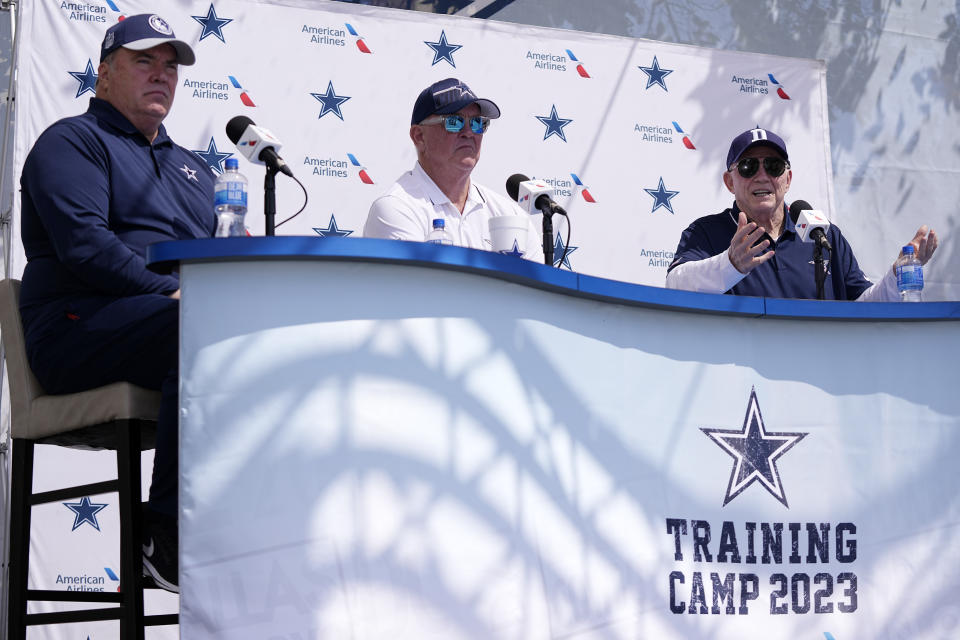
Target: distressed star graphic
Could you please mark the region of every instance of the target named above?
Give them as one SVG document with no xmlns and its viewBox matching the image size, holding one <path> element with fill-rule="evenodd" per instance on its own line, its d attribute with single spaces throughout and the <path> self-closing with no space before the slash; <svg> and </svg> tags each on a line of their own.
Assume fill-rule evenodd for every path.
<svg viewBox="0 0 960 640">
<path fill-rule="evenodd" d="M 658 208 L 663 207 L 667 209 L 671 214 L 675 213 L 672 206 L 671 201 L 680 191 L 670 190 L 665 188 L 664 182 L 662 177 L 660 177 L 657 189 L 643 189 L 647 194 L 654 198 L 654 203 L 650 213 L 655 212 Z"/>
<path fill-rule="evenodd" d="M 80 83 L 76 93 L 75 98 L 81 97 L 84 93 L 88 92 L 94 95 L 96 94 L 96 82 L 98 77 L 92 64 L 92 60 L 88 59 L 85 70 L 81 72 L 69 71 L 68 73 Z"/>
<path fill-rule="evenodd" d="M 432 66 L 437 64 L 443 60 L 447 61 L 452 67 L 456 67 L 452 54 L 461 48 L 462 45 L 449 44 L 446 37 L 444 29 L 442 31 L 438 42 L 423 41 L 424 43 L 433 50 L 434 56 Z"/>
<path fill-rule="evenodd" d="M 732 457 L 734 461 L 723 504 L 725 506 L 753 483 L 759 483 L 788 509 L 789 507 L 782 485 L 776 461 L 808 434 L 804 433 L 769 432 L 764 425 L 756 394 L 752 387 L 742 429 L 736 430 L 702 428 L 700 430 Z"/>
<path fill-rule="evenodd" d="M 222 42 L 226 42 L 222 33 L 222 28 L 233 20 L 218 17 L 212 2 L 208 9 L 206 16 L 190 16 L 203 27 L 199 40 L 202 41 L 207 37 L 212 35 L 218 38 Z"/>
<path fill-rule="evenodd" d="M 650 67 L 638 66 L 647 76 L 647 81 L 645 89 L 648 89 L 655 84 L 668 91 L 665 81 L 665 77 L 674 71 L 671 69 L 664 69 L 660 67 L 657 57 L 655 55 L 652 63 Z"/>
<path fill-rule="evenodd" d="M 551 112 L 548 117 L 542 116 L 535 116 L 546 128 L 543 140 L 545 140 L 551 136 L 556 135 L 565 142 L 567 142 L 564 131 L 564 127 L 574 121 L 570 119 L 559 118 L 555 105 L 552 105 Z"/>
<path fill-rule="evenodd" d="M 346 237 L 352 234 L 353 230 L 340 229 L 338 226 L 334 215 L 332 214 L 327 227 L 323 228 L 316 227 L 312 229 L 321 237 Z"/>
<path fill-rule="evenodd" d="M 223 161 L 234 154 L 230 153 L 219 152 L 213 137 L 211 137 L 206 150 L 191 150 L 205 162 L 212 171 L 218 174 L 222 174 L 223 170 Z"/>
<path fill-rule="evenodd" d="M 96 515 L 109 505 L 106 503 L 92 503 L 89 497 L 85 496 L 79 502 L 73 503 L 62 503 L 76 514 L 72 529 L 75 530 L 84 523 L 88 523 L 98 531 L 100 530 Z"/>
<path fill-rule="evenodd" d="M 312 96 L 322 104 L 322 109 L 317 119 L 321 118 L 328 113 L 332 113 L 342 120 L 344 119 L 340 106 L 352 97 L 348 96 L 341 96 L 336 94 L 331 80 L 325 93 L 311 93 Z"/>
<path fill-rule="evenodd" d="M 559 266 L 562 259 L 562 266 L 568 267 L 566 269 L 573 271 L 569 260 L 570 255 L 580 247 L 569 245 L 567 248 L 566 256 L 564 256 L 564 250 L 565 246 L 561 237 L 561 235 L 558 231 L 554 246 L 554 253 L 553 266 Z"/>
</svg>

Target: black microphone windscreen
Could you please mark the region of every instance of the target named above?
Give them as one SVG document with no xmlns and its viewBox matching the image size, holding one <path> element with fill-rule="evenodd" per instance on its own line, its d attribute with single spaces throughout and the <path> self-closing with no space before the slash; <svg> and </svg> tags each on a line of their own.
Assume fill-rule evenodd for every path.
<svg viewBox="0 0 960 640">
<path fill-rule="evenodd" d="M 530 179 L 522 174 L 517 173 L 510 176 L 506 182 L 506 190 L 511 199 L 515 201 L 518 199 L 520 182 L 521 183 Z"/>
<path fill-rule="evenodd" d="M 247 127 L 255 123 L 247 116 L 240 115 L 232 118 L 226 125 L 226 132 L 228 137 L 234 144 L 238 143 Z"/>
<path fill-rule="evenodd" d="M 797 222 L 800 212 L 807 210 L 813 210 L 813 207 L 807 202 L 803 200 L 796 200 L 790 205 L 789 214 L 793 223 Z"/>
</svg>

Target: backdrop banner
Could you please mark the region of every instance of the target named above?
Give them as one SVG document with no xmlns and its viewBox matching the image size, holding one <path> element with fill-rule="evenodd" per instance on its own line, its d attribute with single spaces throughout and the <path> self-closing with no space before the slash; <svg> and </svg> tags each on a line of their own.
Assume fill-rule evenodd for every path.
<svg viewBox="0 0 960 640">
<path fill-rule="evenodd" d="M 165 123 L 174 141 L 197 152 L 217 175 L 228 157 L 241 155 L 225 135 L 225 124 L 240 114 L 271 130 L 285 143 L 281 151 L 310 196 L 304 212 L 279 228 L 277 233 L 320 237 L 361 235 L 368 205 L 416 161 L 408 133 L 413 102 L 420 90 L 433 82 L 453 75 L 499 105 L 503 114 L 487 133 L 475 180 L 500 191 L 507 177 L 518 172 L 548 181 L 571 218 L 571 236 L 562 217 L 555 220 L 556 259 L 569 249 L 561 268 L 625 281 L 661 286 L 681 231 L 696 217 L 721 210 L 733 202 L 720 179 L 728 143 L 735 134 L 760 124 L 786 137 L 795 171 L 792 195 L 832 212 L 831 170 L 824 63 L 817 61 L 720 51 L 648 41 L 314 0 L 249 2 L 240 0 L 149 2 L 141 0 L 25 0 L 19 3 L 14 180 L 38 134 L 57 119 L 83 112 L 95 91 L 99 46 L 106 28 L 124 16 L 159 10 L 178 35 L 196 49 L 198 64 L 180 69 L 175 104 Z M 116 589 L 116 507 L 113 496 L 92 496 L 87 500 L 36 509 L 30 582 L 35 588 Z M 55 487 L 61 467 L 89 469 L 91 480 L 102 479 L 102 457 L 43 447 L 37 458 L 38 485 Z M 109 622 L 34 630 L 32 637 L 43 639 L 109 638 L 116 630 Z M 249 232 L 263 234 L 262 167 L 240 159 L 240 168 L 251 180 Z M 278 222 L 290 217 L 304 202 L 295 182 L 278 177 Z M 25 265 L 21 248 L 14 246 L 10 276 L 17 277 Z M 164 611 L 175 597 L 151 593 L 150 609 Z M 868 275 L 878 276 L 889 264 L 863 264 Z M 15 201 L 12 236 L 19 239 L 19 200 Z M 151 637 L 176 638 L 176 629 L 154 629 Z M 680 591 L 694 584 L 688 571 Z"/>
</svg>

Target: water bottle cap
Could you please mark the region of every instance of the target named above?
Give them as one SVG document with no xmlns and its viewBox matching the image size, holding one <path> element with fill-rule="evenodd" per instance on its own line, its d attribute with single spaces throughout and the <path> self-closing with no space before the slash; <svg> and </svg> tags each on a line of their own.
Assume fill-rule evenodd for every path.
<svg viewBox="0 0 960 640">
<path fill-rule="evenodd" d="M 902 250 L 903 254 L 907 255 L 914 254 L 915 252 L 913 245 L 905 245 Z"/>
<path fill-rule="evenodd" d="M 230 157 L 225 160 L 225 168 L 228 170 L 237 170 L 239 165 L 238 159 L 234 157 Z"/>
<path fill-rule="evenodd" d="M 445 228 L 445 219 L 441 218 L 438 218 L 433 220 L 433 228 L 436 229 L 441 229 Z"/>
</svg>

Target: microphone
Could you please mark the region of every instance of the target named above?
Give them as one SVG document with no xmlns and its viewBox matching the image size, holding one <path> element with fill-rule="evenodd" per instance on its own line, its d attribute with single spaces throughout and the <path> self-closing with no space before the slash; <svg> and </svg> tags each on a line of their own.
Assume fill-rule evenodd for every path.
<svg viewBox="0 0 960 640">
<path fill-rule="evenodd" d="M 509 196 L 515 201 L 529 214 L 536 214 L 542 212 L 550 214 L 560 212 L 565 214 L 562 208 L 552 200 L 553 188 L 540 180 L 530 180 L 527 176 L 517 173 L 508 178 L 506 184 L 506 190 Z"/>
<path fill-rule="evenodd" d="M 279 171 L 293 178 L 293 172 L 277 152 L 283 144 L 271 132 L 266 129 L 256 126 L 251 119 L 245 116 L 236 116 L 227 123 L 226 130 L 228 137 L 238 148 L 244 157 L 255 163 L 263 163 L 275 171 Z"/>
<path fill-rule="evenodd" d="M 789 208 L 789 214 L 794 224 L 802 242 L 815 242 L 821 247 L 833 251 L 828 239 L 825 232 L 830 228 L 830 223 L 824 214 L 818 210 L 814 210 L 810 204 L 802 200 L 795 200 Z"/>
</svg>

